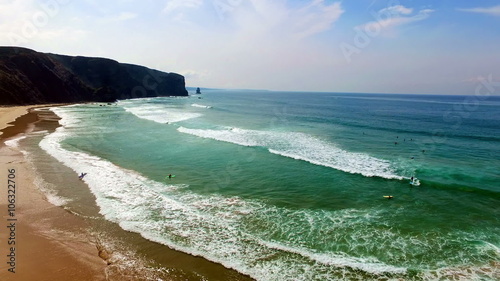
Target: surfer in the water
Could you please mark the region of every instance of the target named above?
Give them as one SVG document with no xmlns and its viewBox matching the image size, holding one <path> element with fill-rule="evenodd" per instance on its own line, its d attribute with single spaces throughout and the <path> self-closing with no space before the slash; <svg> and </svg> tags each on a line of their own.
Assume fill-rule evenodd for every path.
<svg viewBox="0 0 500 281">
<path fill-rule="evenodd" d="M 79 179 L 82 180 L 85 176 L 87 173 L 82 173 L 79 175 Z"/>
<path fill-rule="evenodd" d="M 172 177 L 171 173 L 170 175 L 169 173 L 168 178 L 171 179 Z"/>
</svg>

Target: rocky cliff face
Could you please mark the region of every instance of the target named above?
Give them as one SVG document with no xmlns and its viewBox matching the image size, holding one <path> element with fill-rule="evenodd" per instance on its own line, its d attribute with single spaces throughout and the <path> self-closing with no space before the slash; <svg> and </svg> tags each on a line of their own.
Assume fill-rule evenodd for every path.
<svg viewBox="0 0 500 281">
<path fill-rule="evenodd" d="M 119 63 L 113 60 L 101 58 L 77 57 L 40 53 L 25 48 L 9 47 L 0 47 L 0 104 L 7 105 L 15 105 L 49 103 L 83 102 L 90 101 L 108 102 L 121 99 L 162 96 L 187 96 L 184 77 L 175 73 L 167 73 L 136 65 Z"/>
</svg>

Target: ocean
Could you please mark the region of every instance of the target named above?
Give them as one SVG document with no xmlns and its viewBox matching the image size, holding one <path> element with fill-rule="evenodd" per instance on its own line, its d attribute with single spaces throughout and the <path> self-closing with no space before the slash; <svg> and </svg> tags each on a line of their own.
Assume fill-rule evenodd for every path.
<svg viewBox="0 0 500 281">
<path fill-rule="evenodd" d="M 83 104 L 51 108 L 61 119 L 55 131 L 40 131 L 33 140 L 49 155 L 69 168 L 65 173 L 76 179 L 80 173 L 87 173 L 83 180 L 85 187 L 51 186 L 46 190 L 55 203 L 81 216 L 99 216 L 125 230 L 167 247 L 217 263 L 258 280 L 500 280 L 500 96 L 455 96 L 207 90 L 202 95 L 125 100 L 112 104 Z M 88 209 L 89 202 L 96 203 L 98 215 Z M 411 177 L 419 179 L 420 185 L 410 185 Z"/>
</svg>

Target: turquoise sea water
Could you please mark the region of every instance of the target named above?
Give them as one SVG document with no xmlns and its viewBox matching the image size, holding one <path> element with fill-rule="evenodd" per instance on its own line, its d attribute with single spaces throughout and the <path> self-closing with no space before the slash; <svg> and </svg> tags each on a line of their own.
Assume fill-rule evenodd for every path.
<svg viewBox="0 0 500 281">
<path fill-rule="evenodd" d="M 121 101 L 112 106 L 82 105 L 53 108 L 63 126 L 45 137 L 40 144 L 43 149 L 77 173 L 88 172 L 84 180 L 96 198 L 101 214 L 126 230 L 139 233 L 145 238 L 184 252 L 200 256 L 260 280 L 497 280 L 500 276 L 500 98 L 491 96 L 445 96 L 279 92 L 215 90 L 187 98 L 156 98 Z M 420 186 L 409 185 L 412 175 L 420 180 Z M 385 194 L 395 196 L 390 200 L 384 199 Z M 173 173 L 176 178 L 165 178 Z"/>
</svg>

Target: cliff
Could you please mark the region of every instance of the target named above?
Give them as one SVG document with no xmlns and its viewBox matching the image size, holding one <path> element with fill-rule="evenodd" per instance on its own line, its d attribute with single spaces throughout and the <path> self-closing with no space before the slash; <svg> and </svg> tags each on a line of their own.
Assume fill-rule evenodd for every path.
<svg viewBox="0 0 500 281">
<path fill-rule="evenodd" d="M 88 102 L 86 101 L 107 102 L 121 99 L 162 96 L 187 96 L 184 77 L 175 73 L 166 73 L 141 66 L 121 63 L 110 59 L 85 57 L 78 57 L 41 53 L 28 49 L 15 47 L 0 47 L 0 105 L 14 105 L 52 103 Z"/>
</svg>

